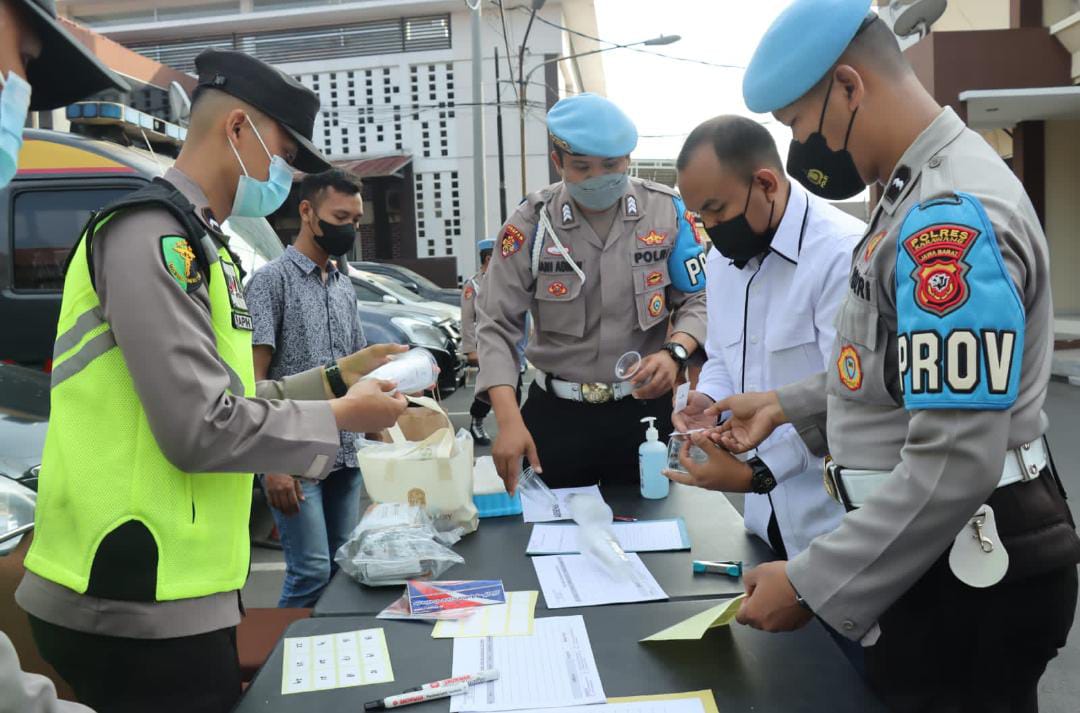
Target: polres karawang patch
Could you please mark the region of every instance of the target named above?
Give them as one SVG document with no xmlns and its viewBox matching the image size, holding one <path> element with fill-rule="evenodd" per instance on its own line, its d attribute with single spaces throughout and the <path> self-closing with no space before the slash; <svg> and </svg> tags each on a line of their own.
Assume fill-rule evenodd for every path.
<svg viewBox="0 0 1080 713">
<path fill-rule="evenodd" d="M 906 409 L 960 409 L 1001 410 L 1009 408 L 1017 398 L 1024 346 L 1025 310 L 1018 290 L 1005 265 L 993 226 L 980 202 L 972 195 L 962 193 L 918 204 L 905 216 L 898 239 L 896 270 L 897 354 L 901 385 Z"/>
</svg>

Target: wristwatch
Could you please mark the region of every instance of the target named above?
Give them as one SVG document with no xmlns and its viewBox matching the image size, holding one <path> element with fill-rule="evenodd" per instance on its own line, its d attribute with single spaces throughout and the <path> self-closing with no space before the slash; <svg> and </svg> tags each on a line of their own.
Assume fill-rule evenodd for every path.
<svg viewBox="0 0 1080 713">
<path fill-rule="evenodd" d="M 348 391 L 348 387 L 341 375 L 340 368 L 335 360 L 324 367 L 324 372 L 332 392 L 334 396 L 340 398 L 345 396 Z"/>
<path fill-rule="evenodd" d="M 686 347 L 679 343 L 672 341 L 662 345 L 661 349 L 668 352 L 675 361 L 677 365 L 680 369 L 684 367 L 689 357 L 689 353 Z"/>
<path fill-rule="evenodd" d="M 767 465 L 757 456 L 753 456 L 745 462 L 752 468 L 751 492 L 757 494 L 766 494 L 772 491 L 776 487 L 777 482 L 773 474 Z"/>
</svg>

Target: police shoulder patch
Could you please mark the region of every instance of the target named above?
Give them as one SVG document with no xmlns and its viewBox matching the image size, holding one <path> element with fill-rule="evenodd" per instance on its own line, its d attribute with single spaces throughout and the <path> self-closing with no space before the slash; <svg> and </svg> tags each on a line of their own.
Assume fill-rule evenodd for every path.
<svg viewBox="0 0 1080 713">
<path fill-rule="evenodd" d="M 507 258 L 519 251 L 525 241 L 525 236 L 523 232 L 513 224 L 507 224 L 500 238 L 500 253 L 503 258 Z"/>
<path fill-rule="evenodd" d="M 668 258 L 669 275 L 674 288 L 685 293 L 695 293 L 705 289 L 705 272 L 706 256 L 692 216 L 679 196 L 673 196 L 673 201 L 675 210 L 676 230 L 675 241 Z"/>
<path fill-rule="evenodd" d="M 160 240 L 162 257 L 165 268 L 179 287 L 189 293 L 194 292 L 202 283 L 203 277 L 198 265 L 195 252 L 186 238 L 178 236 L 162 236 Z"/>
<path fill-rule="evenodd" d="M 1013 405 L 1018 393 L 1024 341 L 1025 311 L 1018 291 L 1005 266 L 993 227 L 979 201 L 971 195 L 962 193 L 916 205 L 905 217 L 897 243 L 896 282 L 898 353 L 901 387 L 907 409 L 958 409 L 1003 410 Z"/>
</svg>

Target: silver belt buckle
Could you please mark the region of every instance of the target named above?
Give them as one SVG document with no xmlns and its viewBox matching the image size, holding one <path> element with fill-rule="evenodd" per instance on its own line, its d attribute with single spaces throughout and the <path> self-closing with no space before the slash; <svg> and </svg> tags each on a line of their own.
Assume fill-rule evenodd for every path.
<svg viewBox="0 0 1080 713">
<path fill-rule="evenodd" d="M 1036 478 L 1039 473 L 1039 468 L 1033 463 L 1029 464 L 1026 457 L 1030 455 L 1031 443 L 1026 443 L 1012 450 L 1012 452 L 1016 459 L 1020 468 L 1021 474 L 1021 482 L 1027 482 Z"/>
<path fill-rule="evenodd" d="M 842 500 L 839 494 L 840 492 L 836 482 L 838 467 L 832 460 L 830 456 L 826 456 L 824 461 L 823 476 L 824 486 L 828 495 L 837 502 L 842 503 Z"/>
<path fill-rule="evenodd" d="M 602 404 L 613 400 L 614 396 L 614 392 L 611 386 L 606 383 L 590 383 L 581 385 L 581 392 L 584 401 L 591 404 Z"/>
</svg>

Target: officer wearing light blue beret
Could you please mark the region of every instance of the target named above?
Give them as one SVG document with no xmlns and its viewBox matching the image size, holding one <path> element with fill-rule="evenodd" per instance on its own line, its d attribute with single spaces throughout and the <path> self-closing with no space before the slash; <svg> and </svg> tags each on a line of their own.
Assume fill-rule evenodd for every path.
<svg viewBox="0 0 1080 713">
<path fill-rule="evenodd" d="M 702 245 L 690 214 L 672 188 L 627 176 L 638 135 L 634 124 L 618 106 L 604 97 L 585 92 L 559 101 L 547 115 L 548 130 L 554 149 L 550 157 L 563 180 L 527 195 L 501 231 L 477 306 L 480 371 L 476 389 L 494 405 L 500 429 L 492 450 L 497 470 L 513 490 L 524 458 L 553 487 L 609 482 L 638 482 L 637 445 L 646 437 L 642 418 L 652 416 L 665 436 L 671 430 L 672 387 L 691 353 L 704 343 L 706 320 Z M 531 313 L 536 328 L 526 353 L 537 375 L 520 412 L 512 394 L 519 370 L 514 348 L 525 332 L 525 312 Z M 621 356 L 632 351 L 644 357 L 633 376 L 615 370 Z"/>
<path fill-rule="evenodd" d="M 737 453 L 756 445 L 781 423 L 796 422 L 803 437 L 832 454 L 825 487 L 848 511 L 840 526 L 791 560 L 765 564 L 746 573 L 748 595 L 737 618 L 770 632 L 799 628 L 815 614 L 850 639 L 863 642 L 869 682 L 892 711 L 1037 711 L 1038 679 L 1067 638 L 1075 611 L 1080 543 L 1044 438 L 1053 323 L 1048 246 L 1037 215 L 1020 182 L 991 146 L 925 90 L 907 62 L 890 28 L 870 10 L 870 0 L 796 0 L 778 17 L 761 41 L 744 77 L 744 97 L 751 110 L 770 113 L 793 132 L 787 168 L 810 191 L 829 198 L 849 198 L 875 182 L 883 189 L 865 235 L 853 255 L 848 291 L 838 313 L 836 343 L 823 375 L 762 394 L 743 394 L 715 404 L 715 410 L 733 412 L 717 438 Z"/>
</svg>

